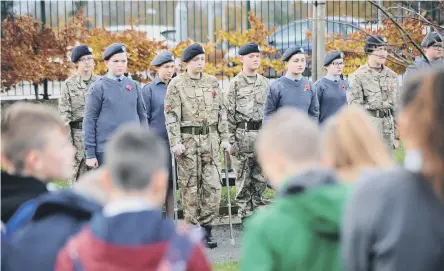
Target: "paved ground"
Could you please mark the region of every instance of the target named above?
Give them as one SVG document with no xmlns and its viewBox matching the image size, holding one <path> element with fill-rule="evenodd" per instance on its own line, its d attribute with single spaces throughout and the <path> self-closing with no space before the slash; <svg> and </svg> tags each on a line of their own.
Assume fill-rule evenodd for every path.
<svg viewBox="0 0 444 271">
<path fill-rule="evenodd" d="M 213 227 L 213 235 L 215 239 L 218 243 L 218 247 L 214 249 L 207 249 L 207 254 L 210 258 L 213 263 L 217 263 L 234 262 L 239 260 L 240 256 L 241 239 L 242 237 L 241 224 L 233 224 L 233 233 L 235 242 L 235 246 L 233 247 L 230 242 L 230 229 L 229 225 L 221 225 Z"/>
</svg>

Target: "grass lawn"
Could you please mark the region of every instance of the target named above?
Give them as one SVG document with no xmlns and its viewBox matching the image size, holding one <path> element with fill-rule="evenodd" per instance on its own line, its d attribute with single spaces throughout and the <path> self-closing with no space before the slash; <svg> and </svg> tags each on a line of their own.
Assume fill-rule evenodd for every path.
<svg viewBox="0 0 444 271">
<path fill-rule="evenodd" d="M 235 271 L 239 270 L 239 263 L 237 262 L 231 262 L 233 263 L 228 263 L 214 264 L 213 266 L 213 270 L 218 271 Z"/>
</svg>

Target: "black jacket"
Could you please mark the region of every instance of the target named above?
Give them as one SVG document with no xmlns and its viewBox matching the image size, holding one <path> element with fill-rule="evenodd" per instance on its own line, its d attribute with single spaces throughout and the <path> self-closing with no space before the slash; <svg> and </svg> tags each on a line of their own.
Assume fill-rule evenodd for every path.
<svg viewBox="0 0 444 271">
<path fill-rule="evenodd" d="M 38 201 L 36 210 L 29 223 L 24 226 L 14 234 L 8 244 L 2 246 L 2 253 L 1 270 L 6 270 L 10 271 L 17 270 L 32 270 L 39 271 L 54 270 L 54 265 L 58 252 L 64 245 L 68 239 L 80 231 L 80 230 L 91 218 L 94 212 L 101 211 L 101 205 L 71 191 L 67 190 L 48 193 L 36 199 Z M 25 260 L 23 255 L 26 255 Z"/>
<path fill-rule="evenodd" d="M 48 192 L 46 184 L 39 180 L 33 177 L 27 177 L 15 175 L 11 175 L 4 171 L 1 171 L 1 218 L 2 222 L 6 224 L 19 207 L 25 202 L 29 200 L 37 197 Z"/>
</svg>

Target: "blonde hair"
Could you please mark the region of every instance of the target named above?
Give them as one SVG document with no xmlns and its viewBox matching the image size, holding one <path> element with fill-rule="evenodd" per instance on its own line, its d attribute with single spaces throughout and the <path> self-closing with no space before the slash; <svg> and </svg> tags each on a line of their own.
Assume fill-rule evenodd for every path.
<svg viewBox="0 0 444 271">
<path fill-rule="evenodd" d="M 357 170 L 368 167 L 383 167 L 392 166 L 393 162 L 377 130 L 367 113 L 362 109 L 355 105 L 351 105 L 340 110 L 338 114 L 329 120 L 324 127 L 323 144 L 324 155 L 330 155 L 332 161 L 332 166 L 337 170 Z"/>
<path fill-rule="evenodd" d="M 314 161 L 319 162 L 321 154 L 320 145 L 320 132 L 317 123 L 304 112 L 298 109 L 289 107 L 283 107 L 276 112 L 270 119 L 266 121 L 258 136 L 255 147 L 260 148 L 263 146 L 277 151 L 284 155 L 289 159 L 293 161 Z"/>
</svg>

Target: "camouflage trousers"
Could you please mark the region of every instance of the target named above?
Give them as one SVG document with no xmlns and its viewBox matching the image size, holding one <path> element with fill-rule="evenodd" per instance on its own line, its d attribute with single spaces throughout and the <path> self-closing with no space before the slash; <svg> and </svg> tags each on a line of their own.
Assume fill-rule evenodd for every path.
<svg viewBox="0 0 444 271">
<path fill-rule="evenodd" d="M 261 169 L 256 158 L 255 153 L 237 153 L 233 160 L 234 166 L 236 170 L 236 187 L 237 191 L 236 198 L 236 202 L 239 208 L 238 211 L 238 216 L 242 218 L 250 216 L 257 206 L 264 205 L 263 200 L 263 194 L 267 187 L 266 181 L 261 172 Z"/>
<path fill-rule="evenodd" d="M 375 117 L 371 117 L 372 122 L 378 130 L 379 134 L 380 134 L 381 138 L 387 146 L 389 151 L 393 151 L 395 144 L 395 125 L 394 121 L 392 117 L 379 118 Z"/>
<path fill-rule="evenodd" d="M 183 154 L 177 158 L 178 177 L 179 185 L 181 189 L 184 214 L 185 221 L 190 224 L 197 225 L 211 225 L 213 221 L 219 214 L 219 207 L 221 195 L 221 188 L 220 179 L 221 165 L 219 149 L 220 142 L 218 133 L 212 133 L 205 135 L 194 135 L 182 133 L 182 143 L 186 148 Z"/>
<path fill-rule="evenodd" d="M 73 172 L 70 180 L 69 181 L 70 185 L 73 185 L 78 179 L 80 175 L 87 171 L 83 141 L 83 137 L 82 130 L 78 129 L 72 129 L 71 132 L 72 138 L 71 136 L 70 140 L 76 149 L 75 160 L 74 158 L 73 168 Z"/>
</svg>

